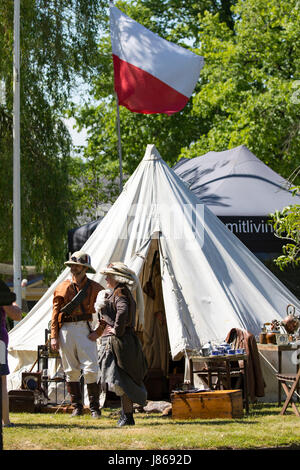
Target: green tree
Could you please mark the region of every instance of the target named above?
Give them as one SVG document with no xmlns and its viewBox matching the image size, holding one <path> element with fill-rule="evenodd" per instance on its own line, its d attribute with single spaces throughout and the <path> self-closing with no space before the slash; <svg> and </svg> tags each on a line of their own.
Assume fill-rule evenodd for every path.
<svg viewBox="0 0 300 470">
<path fill-rule="evenodd" d="M 171 165 L 182 157 L 192 158 L 213 150 L 223 150 L 244 144 L 264 162 L 285 177 L 289 177 L 293 168 L 299 164 L 299 104 L 300 100 L 299 61 L 299 2 L 295 0 L 250 0 L 206 2 L 139 0 L 135 2 L 117 2 L 117 6 L 127 14 L 161 36 L 190 48 L 194 45 L 194 51 L 206 59 L 194 94 L 185 108 L 181 112 L 171 116 L 161 115 L 139 115 L 121 107 L 120 112 L 124 172 L 130 175 L 142 158 L 146 144 L 153 143 L 157 146 L 163 158 Z M 71 110 L 78 120 L 79 127 L 87 127 L 89 132 L 89 144 L 82 154 L 90 162 L 94 159 L 105 177 L 115 181 L 118 175 L 118 160 L 115 101 L 113 95 L 113 69 L 108 28 L 98 44 L 101 55 L 102 73 L 94 80 L 90 102 L 83 107 Z"/>
<path fill-rule="evenodd" d="M 151 11 L 152 17 L 155 22 L 154 27 L 161 36 L 165 37 L 166 33 L 170 31 L 173 39 L 182 40 L 186 41 L 188 38 L 196 42 L 202 24 L 197 20 L 198 16 L 204 14 L 206 11 L 212 14 L 218 14 L 221 22 L 226 23 L 229 28 L 233 29 L 234 25 L 234 15 L 231 7 L 236 4 L 238 0 L 204 0 L 197 2 L 193 0 L 137 0 L 138 7 L 143 6 Z"/>
<path fill-rule="evenodd" d="M 271 214 L 271 222 L 273 223 L 275 231 L 275 235 L 287 241 L 286 245 L 283 246 L 283 254 L 278 257 L 275 261 L 276 265 L 282 270 L 286 269 L 287 267 L 300 265 L 300 204 L 294 204 L 296 205 L 286 207 L 281 211 L 277 211 L 273 214 Z M 295 188 L 294 189 L 294 194 L 300 194 L 300 186 Z"/>
<path fill-rule="evenodd" d="M 70 115 L 75 116 L 79 130 L 83 127 L 87 128 L 89 137 L 87 148 L 81 149 L 81 155 L 86 164 L 86 168 L 89 173 L 91 165 L 97 165 L 105 181 L 110 180 L 113 186 L 110 200 L 115 199 L 119 171 L 118 140 L 116 128 L 116 103 L 114 95 L 114 86 L 113 67 L 109 28 L 109 17 L 107 16 L 106 33 L 100 38 L 99 47 L 102 67 L 101 73 L 93 82 L 90 100 L 83 106 L 74 106 L 70 111 Z M 163 158 L 170 164 L 175 163 L 180 153 L 181 148 L 186 146 L 198 138 L 201 121 L 197 115 L 192 115 L 192 102 L 190 101 L 182 111 L 171 116 L 161 114 L 153 115 L 144 115 L 130 112 L 126 108 L 120 107 L 121 135 L 124 172 L 127 176 L 132 173 L 140 161 L 148 143 L 154 143 L 158 148 Z M 169 26 L 165 28 L 170 19 L 159 17 L 160 11 L 160 4 L 156 2 L 156 10 L 152 10 L 146 1 L 129 2 L 119 1 L 116 5 L 128 15 L 153 31 L 168 39 L 173 39 L 177 36 L 177 42 L 183 45 L 183 39 L 187 39 L 191 34 L 185 25 L 185 32 L 181 34 L 172 30 L 172 20 Z M 185 7 L 186 25 L 191 15 L 189 7 Z M 99 194 L 94 193 L 96 200 L 101 199 L 102 189 L 99 185 Z M 86 187 L 87 191 L 91 192 L 96 188 Z M 103 194 L 105 201 L 108 195 Z M 106 188 L 110 190 L 110 182 Z M 175 16 L 176 23 L 179 16 Z"/>
<path fill-rule="evenodd" d="M 203 120 L 203 126 L 199 131 L 199 138 L 183 151 L 181 155 L 189 158 L 203 154 L 210 150 L 222 150 L 244 144 L 269 166 L 285 177 L 289 177 L 294 167 L 299 165 L 300 146 L 299 125 L 300 110 L 298 97 L 299 81 L 299 70 L 300 12 L 299 3 L 295 0 L 247 0 L 239 2 L 232 8 L 236 18 L 233 31 L 220 21 L 219 16 L 207 12 L 199 18 L 201 45 L 198 52 L 207 59 L 201 77 L 201 86 L 194 100 L 193 113 Z"/>
<path fill-rule="evenodd" d="M 90 83 L 101 68 L 97 46 L 101 24 L 101 16 L 106 7 L 101 0 L 22 0 L 20 21 L 21 59 L 20 81 L 21 85 L 21 162 L 22 264 L 35 264 L 43 269 L 46 274 L 53 276 L 60 270 L 66 255 L 67 230 L 72 227 L 76 214 L 76 209 L 71 177 L 73 173 L 72 146 L 71 138 L 63 120 L 71 96 L 75 87 L 82 83 Z M 0 232 L 0 261 L 5 262 L 12 262 L 13 223 L 12 218 L 12 122 L 13 90 L 12 81 L 13 59 L 13 16 L 14 4 L 13 0 L 7 0 L 0 3 L 0 83 L 5 85 L 5 92 L 0 104 L 0 169 L 1 193 L 0 215 L 1 219 Z"/>
</svg>

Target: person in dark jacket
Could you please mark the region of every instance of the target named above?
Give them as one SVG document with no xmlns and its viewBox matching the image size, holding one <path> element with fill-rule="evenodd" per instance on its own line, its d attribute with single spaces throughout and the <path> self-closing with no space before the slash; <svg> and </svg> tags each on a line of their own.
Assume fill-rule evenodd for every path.
<svg viewBox="0 0 300 470">
<path fill-rule="evenodd" d="M 0 363 L 0 379 L 2 382 L 1 386 L 2 390 L 2 425 L 6 427 L 10 427 L 14 425 L 11 422 L 9 416 L 9 402 L 7 390 L 7 382 L 6 378 L 9 374 L 8 357 L 8 352 L 7 350 L 9 339 L 8 333 L 6 325 L 6 315 L 10 318 L 15 321 L 20 321 L 22 318 L 22 310 L 18 306 L 16 302 L 14 302 L 10 305 L 0 306 L 0 337 L 1 345 L 5 345 L 5 361 L 1 360 Z"/>
<path fill-rule="evenodd" d="M 100 322 L 98 328 L 90 334 L 89 338 L 95 341 L 100 337 L 99 360 L 101 386 L 108 385 L 108 389 L 121 397 L 121 415 L 118 423 L 119 427 L 126 425 L 134 425 L 133 410 L 133 402 L 145 407 L 147 397 L 147 393 L 143 382 L 147 369 L 146 359 L 143 353 L 141 344 L 134 330 L 137 305 L 130 290 L 137 289 L 138 308 L 143 311 L 142 293 L 139 281 L 134 272 L 121 262 L 114 262 L 100 272 L 106 275 L 105 279 L 109 290 L 99 292 L 95 306 L 95 310 L 99 315 Z"/>
</svg>

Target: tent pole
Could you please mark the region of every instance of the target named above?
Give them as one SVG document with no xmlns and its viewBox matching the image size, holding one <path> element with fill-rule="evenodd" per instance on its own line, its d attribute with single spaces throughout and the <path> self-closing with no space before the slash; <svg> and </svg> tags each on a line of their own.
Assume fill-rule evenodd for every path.
<svg viewBox="0 0 300 470">
<path fill-rule="evenodd" d="M 21 202 L 20 179 L 20 0 L 14 0 L 14 52 L 13 75 L 13 91 L 14 95 L 13 108 L 13 254 L 14 276 L 14 291 L 16 295 L 16 303 L 22 309 L 21 267 Z"/>
<path fill-rule="evenodd" d="M 120 193 L 122 192 L 123 188 L 123 179 L 122 160 L 122 150 L 121 141 L 120 122 L 119 103 L 117 94 L 115 94 L 117 107 L 116 106 L 117 112 L 117 122 L 118 142 L 118 146 L 119 160 L 119 164 L 120 184 Z"/>
</svg>

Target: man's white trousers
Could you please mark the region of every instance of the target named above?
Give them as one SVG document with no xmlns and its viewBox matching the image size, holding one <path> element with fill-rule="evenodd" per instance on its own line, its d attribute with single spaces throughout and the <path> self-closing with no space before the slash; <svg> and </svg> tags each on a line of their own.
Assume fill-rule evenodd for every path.
<svg viewBox="0 0 300 470">
<path fill-rule="evenodd" d="M 59 332 L 60 355 L 62 362 L 62 366 L 68 382 L 77 382 L 80 380 L 81 370 L 84 377 L 84 380 L 86 384 L 97 382 L 98 376 L 98 366 L 97 343 L 88 339 L 89 332 L 90 332 L 86 321 L 81 321 L 77 322 L 64 323 Z"/>
</svg>

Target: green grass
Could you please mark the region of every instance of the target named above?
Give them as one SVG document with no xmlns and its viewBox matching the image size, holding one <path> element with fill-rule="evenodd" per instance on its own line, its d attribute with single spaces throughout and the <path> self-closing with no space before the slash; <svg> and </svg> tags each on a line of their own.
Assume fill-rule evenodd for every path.
<svg viewBox="0 0 300 470">
<path fill-rule="evenodd" d="M 290 411 L 284 416 L 279 415 L 280 408 L 274 404 L 259 404 L 251 406 L 249 415 L 241 419 L 226 420 L 222 419 L 204 420 L 177 420 L 157 414 L 135 413 L 136 426 L 121 428 L 116 427 L 117 418 L 114 414 L 112 409 L 106 408 L 102 411 L 102 417 L 98 420 L 92 419 L 89 415 L 73 418 L 68 414 L 45 414 L 11 413 L 10 416 L 16 427 L 3 429 L 3 450 L 10 450 L 140 450 L 229 449 L 251 449 L 281 447 L 300 448 L 300 419 Z"/>
</svg>

